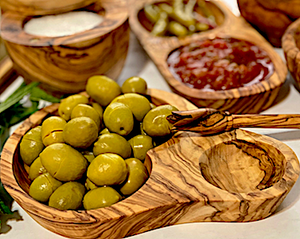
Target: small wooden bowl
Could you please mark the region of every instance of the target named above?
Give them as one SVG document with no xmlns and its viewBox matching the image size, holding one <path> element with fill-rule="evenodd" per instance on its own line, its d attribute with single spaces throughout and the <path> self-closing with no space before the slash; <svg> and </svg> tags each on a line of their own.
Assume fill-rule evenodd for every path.
<svg viewBox="0 0 300 239">
<path fill-rule="evenodd" d="M 282 49 L 283 49 L 288 68 L 294 79 L 297 87 L 300 88 L 300 60 L 299 55 L 300 51 L 299 46 L 300 48 L 300 32 L 299 27 L 300 23 L 300 19 L 298 19 L 290 25 L 289 26 L 285 32 L 282 38 Z"/>
<path fill-rule="evenodd" d="M 1 0 L 0 3 L 0 7 L 1 7 L 3 11 L 12 11 L 17 12 L 24 15 L 39 15 L 54 14 L 71 11 L 75 9 L 79 9 L 80 8 L 85 7 L 97 1 L 98 0 L 63 0 L 65 1 L 57 0 L 50 0 L 52 1 L 44 0 L 29 0 L 31 1 L 25 0 Z"/>
<path fill-rule="evenodd" d="M 2 152 L 0 166 L 1 181 L 6 189 L 16 201 L 31 217 L 48 230 L 67 237 L 76 238 L 120 238 L 144 232 L 153 229 L 170 225 L 192 222 L 217 221 L 227 222 L 234 221 L 242 222 L 260 220 L 272 214 L 284 199 L 298 178 L 300 169 L 297 157 L 289 147 L 277 140 L 264 136 L 242 130 L 236 130 L 212 136 L 201 136 L 197 133 L 181 132 L 177 133 L 166 143 L 149 151 L 146 158 L 145 164 L 151 175 L 146 183 L 135 193 L 129 197 L 109 207 L 92 210 L 81 210 L 77 211 L 69 210 L 63 211 L 52 208 L 36 201 L 28 195 L 29 181 L 21 159 L 19 155 L 19 144 L 22 137 L 29 129 L 41 123 L 44 118 L 57 111 L 58 104 L 54 104 L 39 111 L 26 120 L 13 134 L 8 140 Z M 191 110 L 197 108 L 179 95 L 158 90 L 150 89 L 148 93 L 153 103 L 157 105 L 168 103 L 177 107 L 181 110 Z"/>
<path fill-rule="evenodd" d="M 92 29 L 67 36 L 59 37 L 34 36 L 26 33 L 23 28 L 24 24 L 34 16 L 24 16 L 11 12 L 6 12 L 3 16 L 1 28 L 1 35 L 5 42 L 7 50 L 13 62 L 18 73 L 24 77 L 27 82 L 35 81 L 42 82 L 41 87 L 51 92 L 66 93 L 75 93 L 85 90 L 85 85 L 88 78 L 93 75 L 102 74 L 109 76 L 113 79 L 117 79 L 124 65 L 128 50 L 130 28 L 129 30 L 127 4 L 126 0 L 102 0 L 81 10 L 91 11 L 103 15 L 104 19 L 102 23 Z"/>
<path fill-rule="evenodd" d="M 205 107 L 218 109 L 223 111 L 227 110 L 233 113 L 258 113 L 270 107 L 276 98 L 282 85 L 286 81 L 287 70 L 286 66 L 280 57 L 274 50 L 272 46 L 255 30 L 242 18 L 237 17 L 220 1 L 207 1 L 208 5 L 215 16 L 218 26 L 214 29 L 180 38 L 174 37 L 156 37 L 151 35 L 147 28 L 141 23 L 142 10 L 146 3 L 163 2 L 158 0 L 144 0 L 135 2 L 130 10 L 130 24 L 133 31 L 141 43 L 141 44 L 173 91 L 189 100 L 199 107 Z M 171 52 L 184 45 L 188 45 L 195 41 L 214 38 L 233 38 L 250 42 L 266 51 L 273 62 L 275 70 L 272 76 L 258 83 L 248 86 L 228 90 L 216 91 L 208 91 L 190 88 L 176 79 L 169 69 L 167 60 Z M 170 0 L 164 2 L 171 2 Z"/>
</svg>

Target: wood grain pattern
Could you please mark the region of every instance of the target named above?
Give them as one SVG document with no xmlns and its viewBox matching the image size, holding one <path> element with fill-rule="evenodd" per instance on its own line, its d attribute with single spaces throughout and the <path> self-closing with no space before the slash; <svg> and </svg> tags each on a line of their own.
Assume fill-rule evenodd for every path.
<svg viewBox="0 0 300 239">
<path fill-rule="evenodd" d="M 274 115 L 266 114 L 232 114 L 227 111 L 219 111 L 214 109 L 208 108 L 203 108 L 187 111 L 176 111 L 171 115 L 166 118 L 173 124 L 173 130 L 187 131 L 198 132 L 203 135 L 209 135 L 229 131 L 240 128 L 285 128 L 293 128 L 300 129 L 300 114 L 278 114 L 280 115 L 272 114 Z"/>
<path fill-rule="evenodd" d="M 300 76 L 299 72 L 300 66 L 299 54 L 300 52 L 299 48 L 300 44 L 300 33 L 299 29 L 300 19 L 298 19 L 290 25 L 289 26 L 286 30 L 282 38 L 282 49 L 283 49 L 288 68 L 292 75 L 299 89 L 300 83 Z"/>
<path fill-rule="evenodd" d="M 50 37 L 34 36 L 24 32 L 23 25 L 25 21 L 30 20 L 26 17 L 13 12 L 6 12 L 3 16 L 1 28 L 1 35 L 5 42 L 8 53 L 13 61 L 17 72 L 24 77 L 26 82 L 37 81 L 41 82 L 41 88 L 53 93 L 76 93 L 84 90 L 87 79 L 92 75 L 103 74 L 115 79 L 119 76 L 124 65 L 128 50 L 129 38 L 129 28 L 127 6 L 125 0 L 103 0 L 91 5 L 84 9 L 95 12 L 104 16 L 104 21 L 94 28 L 89 30 L 68 36 L 58 37 Z"/>
<path fill-rule="evenodd" d="M 13 134 L 8 140 L 2 152 L 0 166 L 1 180 L 5 188 L 33 219 L 51 231 L 70 238 L 119 238 L 136 234 L 160 227 L 190 222 L 221 221 L 237 221 L 242 222 L 262 219 L 272 214 L 284 199 L 299 176 L 299 163 L 297 157 L 289 147 L 275 139 L 241 130 L 236 130 L 217 135 L 207 137 L 191 132 L 180 132 L 176 134 L 166 143 L 148 152 L 145 163 L 150 173 L 148 181 L 133 195 L 109 207 L 94 210 L 66 211 L 61 211 L 37 202 L 28 195 L 28 183 L 26 172 L 22 165 L 18 152 L 18 145 L 23 135 L 32 127 L 41 123 L 44 117 L 55 112 L 59 108 L 57 104 L 45 108 L 28 118 Z M 172 103 L 181 110 L 192 110 L 197 108 L 181 97 L 172 93 L 151 89 L 148 93 L 157 104 L 166 103 Z"/>
<path fill-rule="evenodd" d="M 144 0 L 131 3 L 134 7 L 130 9 L 130 24 L 133 31 L 136 35 L 144 48 L 173 91 L 189 100 L 199 107 L 212 108 L 225 111 L 227 110 L 233 113 L 258 113 L 270 107 L 278 94 L 280 88 L 285 81 L 287 73 L 287 69 L 280 56 L 276 53 L 271 45 L 247 23 L 244 19 L 234 16 L 221 1 L 208 1 L 210 7 L 218 19 L 219 26 L 212 30 L 181 38 L 171 37 L 153 37 L 150 33 L 141 23 L 139 17 L 139 12 L 146 3 L 158 2 L 158 0 Z M 259 46 L 267 52 L 271 59 L 275 67 L 275 72 L 270 78 L 254 85 L 228 90 L 212 92 L 190 88 L 179 81 L 173 76 L 169 69 L 166 61 L 170 53 L 181 46 L 186 45 L 198 40 L 202 40 L 216 37 L 225 38 L 229 37 L 249 41 L 254 44 Z"/>
<path fill-rule="evenodd" d="M 0 62 L 0 93 L 1 93 L 15 80 L 18 76 L 14 68 L 13 69 L 13 64 L 11 60 L 8 56 L 4 57 Z"/>
<path fill-rule="evenodd" d="M 21 14 L 29 16 L 30 15 L 43 15 L 66 12 L 88 6 L 89 5 L 97 1 L 98 0 L 63 0 L 65 1 L 57 0 L 50 0 L 52 1 L 44 0 L 1 0 L 0 3 L 0 7 L 5 11 L 10 11 L 17 12 Z"/>
</svg>

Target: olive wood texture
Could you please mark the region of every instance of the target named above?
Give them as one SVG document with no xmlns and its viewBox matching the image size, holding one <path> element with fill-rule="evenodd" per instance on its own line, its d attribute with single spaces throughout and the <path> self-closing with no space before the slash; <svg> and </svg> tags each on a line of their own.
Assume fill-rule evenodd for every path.
<svg viewBox="0 0 300 239">
<path fill-rule="evenodd" d="M 29 16 L 27 15 L 43 15 L 59 13 L 66 12 L 84 7 L 85 7 L 97 1 L 98 0 L 50 0 L 52 1 L 46 0 L 1 0 L 0 3 L 0 7 L 5 11 L 10 11 L 19 12 L 17 13 Z"/>
<path fill-rule="evenodd" d="M 5 58 L 0 61 L 0 93 L 1 93 L 15 80 L 18 76 L 16 72 L 13 67 L 13 64 L 10 58 L 6 56 Z"/>
<path fill-rule="evenodd" d="M 180 38 L 174 37 L 158 37 L 152 36 L 150 32 L 141 24 L 139 17 L 141 16 L 140 12 L 146 3 L 163 2 L 156 0 L 151 0 L 135 1 L 129 12 L 130 16 L 130 22 L 131 28 L 139 40 L 141 44 L 173 91 L 189 100 L 199 107 L 212 108 L 225 111 L 227 110 L 233 113 L 258 113 L 270 107 L 274 102 L 282 85 L 286 81 L 287 68 L 283 61 L 270 44 L 242 18 L 237 17 L 220 1 L 208 1 L 207 4 L 215 16 L 218 26 L 214 29 L 207 31 Z M 275 71 L 271 77 L 253 85 L 228 90 L 218 91 L 208 91 L 190 88 L 175 78 L 169 69 L 167 63 L 167 58 L 172 51 L 184 45 L 187 45 L 195 41 L 210 38 L 217 38 L 234 38 L 248 41 L 260 47 L 267 52 L 274 65 Z"/>
<path fill-rule="evenodd" d="M 299 47 L 300 45 L 300 36 L 299 38 L 300 32 L 299 27 L 300 23 L 300 19 L 298 19 L 290 25 L 289 26 L 285 32 L 282 38 L 282 49 L 283 49 L 288 68 L 292 75 L 295 81 L 298 88 L 300 87 L 300 57 L 299 59 L 300 53 Z"/>
<path fill-rule="evenodd" d="M 168 121 L 174 125 L 172 130 L 179 131 L 187 131 L 198 132 L 202 135 L 209 135 L 229 131 L 240 128 L 254 128 L 252 127 L 261 128 L 293 128 L 300 129 L 300 114 L 281 114 L 277 115 L 259 114 L 232 114 L 227 111 L 224 112 L 209 108 L 202 108 L 189 111 L 175 111 L 169 116 L 167 117 Z"/>
<path fill-rule="evenodd" d="M 166 143 L 149 151 L 145 160 L 145 164 L 151 176 L 138 191 L 129 197 L 109 207 L 92 210 L 62 211 L 49 207 L 34 200 L 28 194 L 29 183 L 28 176 L 19 155 L 19 144 L 22 137 L 29 129 L 41 123 L 44 118 L 56 112 L 59 104 L 55 104 L 41 110 L 30 117 L 16 130 L 8 140 L 2 152 L 0 165 L 1 181 L 6 189 L 21 207 L 36 221 L 50 231 L 72 238 L 119 238 L 144 232 L 153 229 L 170 225 L 193 222 L 220 221 L 226 222 L 233 221 L 244 222 L 262 219 L 272 214 L 284 199 L 299 176 L 299 162 L 293 151 L 287 146 L 281 142 L 268 137 L 237 129 L 230 132 L 212 136 L 204 136 L 191 132 L 178 132 Z M 196 107 L 178 95 L 154 89 L 149 89 L 148 94 L 156 105 L 168 103 L 174 105 L 180 110 L 194 110 Z"/>
<path fill-rule="evenodd" d="M 41 82 L 40 86 L 47 91 L 55 94 L 66 93 L 76 93 L 85 90 L 85 85 L 88 78 L 94 75 L 106 75 L 113 79 L 117 79 L 123 68 L 126 58 L 128 50 L 130 29 L 129 29 L 127 5 L 126 0 L 102 0 L 82 9 L 103 15 L 104 19 L 102 23 L 92 29 L 67 36 L 57 37 L 34 36 L 26 33 L 23 28 L 24 22 L 28 21 L 31 17 L 23 16 L 13 12 L 7 12 L 2 16 L 1 35 L 5 42 L 8 53 L 14 63 L 16 71 L 23 76 L 26 82 L 37 81 Z"/>
</svg>

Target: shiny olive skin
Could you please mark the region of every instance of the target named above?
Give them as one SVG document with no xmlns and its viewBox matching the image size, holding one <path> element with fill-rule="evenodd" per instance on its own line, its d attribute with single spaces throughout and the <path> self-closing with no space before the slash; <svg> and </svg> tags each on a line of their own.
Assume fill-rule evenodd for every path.
<svg viewBox="0 0 300 239">
<path fill-rule="evenodd" d="M 124 182 L 125 181 L 128 174 L 128 169 L 126 164 L 123 158 L 120 156 L 116 154 L 110 153 L 104 153 L 106 154 L 101 154 L 99 155 L 92 161 L 88 167 L 87 172 L 87 176 L 92 182 L 98 186 L 111 185 L 118 185 Z"/>
<path fill-rule="evenodd" d="M 98 135 L 98 127 L 95 122 L 91 118 L 87 117 L 78 117 L 68 121 L 63 130 L 63 138 L 66 143 L 76 148 L 80 148 L 85 149 L 92 145 L 95 140 L 97 139 Z"/>
<path fill-rule="evenodd" d="M 126 181 L 122 186 L 120 189 L 120 191 L 123 195 L 128 196 L 132 194 L 138 190 L 145 182 L 148 178 L 148 172 L 146 168 L 142 162 L 138 159 L 134 158 L 129 158 L 125 160 L 125 161 L 129 169 L 129 174 Z"/>
<path fill-rule="evenodd" d="M 88 117 L 92 119 L 96 124 L 99 130 L 102 122 L 99 114 L 92 106 L 85 104 L 77 104 L 73 109 L 71 115 L 71 119 L 73 119 L 79 117 Z"/>
<path fill-rule="evenodd" d="M 66 121 L 70 120 L 72 111 L 75 106 L 79 104 L 87 104 L 89 100 L 88 99 L 87 97 L 79 94 L 75 94 L 70 96 L 69 96 L 61 101 L 61 102 L 58 109 L 59 116 L 66 120 Z"/>
<path fill-rule="evenodd" d="M 93 150 L 94 155 L 97 156 L 100 154 L 105 153 L 114 153 L 119 155 L 123 158 L 127 158 L 131 156 L 131 147 L 128 141 L 123 137 L 115 133 L 105 133 L 107 134 L 100 135 L 94 145 Z"/>
<path fill-rule="evenodd" d="M 44 145 L 42 141 L 41 132 L 42 126 L 38 126 L 28 131 L 23 137 L 20 144 L 20 153 L 21 157 L 25 164 L 30 165 L 37 158 L 44 148 Z"/>
<path fill-rule="evenodd" d="M 62 210 L 75 210 L 79 208 L 82 204 L 82 200 L 85 193 L 85 187 L 81 184 L 77 182 L 67 182 L 62 185 L 55 190 L 52 194 L 49 199 L 48 205 L 51 207 L 56 208 Z"/>
<path fill-rule="evenodd" d="M 150 111 L 151 107 L 149 100 L 144 96 L 134 93 L 127 93 L 125 94 L 117 97 L 111 102 L 119 102 L 124 104 L 129 107 L 129 108 L 133 114 L 136 120 L 141 121 L 142 121 L 145 115 Z"/>
<path fill-rule="evenodd" d="M 67 122 L 62 118 L 57 116 L 52 116 L 43 121 L 42 126 L 41 132 L 43 144 L 46 146 L 47 146 L 54 143 L 64 143 L 63 134 L 63 129 Z"/>
<path fill-rule="evenodd" d="M 127 135 L 133 130 L 134 124 L 134 118 L 132 112 L 129 107 L 122 103 L 116 102 L 112 102 L 112 103 L 108 105 L 104 112 L 103 118 L 105 126 L 107 127 L 110 132 L 118 133 L 119 134 L 123 136 Z"/>
<path fill-rule="evenodd" d="M 41 152 L 40 156 L 42 164 L 49 173 L 55 178 L 59 180 L 64 182 L 68 181 L 72 181 L 80 179 L 86 171 L 87 167 L 87 161 L 82 154 L 75 149 L 70 146 L 66 144 L 60 143 L 56 143 L 48 146 Z"/>
<path fill-rule="evenodd" d="M 116 97 L 121 94 L 121 87 L 118 85 L 119 84 L 106 76 L 102 75 L 97 75 L 89 78 L 87 82 L 86 89 L 87 93 L 98 103 L 102 106 L 106 106 Z"/>
<path fill-rule="evenodd" d="M 101 187 L 88 191 L 84 197 L 83 202 L 84 208 L 87 210 L 101 208 L 110 206 L 116 203 L 122 199 L 121 195 L 114 189 L 110 187 Z"/>
<path fill-rule="evenodd" d="M 138 76 L 134 76 L 127 79 L 126 79 L 122 85 L 121 90 L 122 88 L 122 93 L 131 93 L 146 94 L 147 92 L 147 82 L 142 78 Z"/>
<path fill-rule="evenodd" d="M 143 120 L 143 129 L 147 134 L 148 135 L 152 137 L 162 137 L 171 134 L 171 131 L 172 125 L 166 118 L 167 116 L 172 114 L 172 111 L 177 111 L 179 110 L 175 107 L 170 105 L 162 105 L 154 108 L 149 111 L 146 115 Z"/>
<path fill-rule="evenodd" d="M 154 147 L 152 138 L 150 136 L 144 135 L 136 135 L 128 141 L 132 149 L 133 153 L 133 157 L 138 159 L 142 161 L 144 161 L 148 150 L 152 149 Z"/>
<path fill-rule="evenodd" d="M 29 174 L 28 178 L 32 181 L 40 175 L 45 173 L 47 172 L 45 168 L 42 164 L 39 156 L 38 158 L 34 160 L 32 164 L 30 166 L 29 170 Z"/>
<path fill-rule="evenodd" d="M 62 182 L 61 182 L 54 178 L 48 173 L 46 173 L 37 177 L 31 184 L 29 190 L 29 195 L 35 199 L 36 200 L 42 202 L 47 202 L 52 193 L 60 186 L 62 185 Z"/>
</svg>

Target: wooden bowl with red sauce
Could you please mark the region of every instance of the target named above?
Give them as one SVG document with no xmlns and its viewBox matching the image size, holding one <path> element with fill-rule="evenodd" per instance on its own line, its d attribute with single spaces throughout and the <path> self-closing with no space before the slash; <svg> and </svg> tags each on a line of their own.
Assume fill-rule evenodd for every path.
<svg viewBox="0 0 300 239">
<path fill-rule="evenodd" d="M 236 17 L 221 1 L 207 1 L 206 6 L 214 16 L 216 25 L 214 28 L 181 37 L 169 35 L 165 36 L 155 36 L 151 34 L 151 25 L 146 17 L 144 7 L 148 4 L 158 4 L 162 2 L 172 4 L 173 1 L 144 0 L 136 1 L 130 11 L 130 21 L 131 27 L 141 44 L 173 91 L 189 100 L 199 107 L 206 107 L 229 111 L 233 113 L 258 113 L 272 106 L 278 94 L 281 87 L 286 80 L 287 68 L 283 61 L 268 42 L 241 17 Z M 199 9 L 195 7 L 194 11 L 202 14 Z"/>
</svg>

